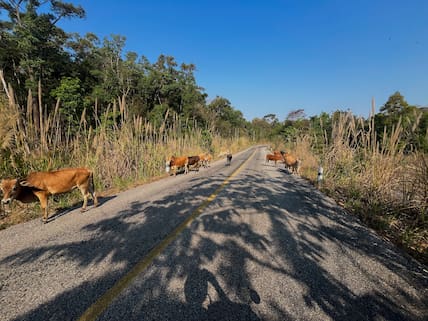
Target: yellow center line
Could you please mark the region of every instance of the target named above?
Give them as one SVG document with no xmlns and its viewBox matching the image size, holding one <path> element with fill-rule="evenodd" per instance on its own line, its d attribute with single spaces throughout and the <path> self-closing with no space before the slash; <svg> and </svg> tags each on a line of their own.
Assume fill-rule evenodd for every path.
<svg viewBox="0 0 428 321">
<path fill-rule="evenodd" d="M 160 254 L 196 217 L 200 215 L 203 211 L 218 195 L 221 191 L 230 181 L 234 177 L 240 172 L 245 164 L 255 155 L 255 150 L 247 160 L 242 163 L 230 176 L 225 179 L 222 183 L 200 206 L 157 245 L 140 261 L 124 276 L 120 279 L 95 302 L 88 308 L 78 320 L 79 321 L 95 321 L 108 307 L 115 298 L 142 272 L 151 264 L 156 257 L 160 255 Z"/>
</svg>

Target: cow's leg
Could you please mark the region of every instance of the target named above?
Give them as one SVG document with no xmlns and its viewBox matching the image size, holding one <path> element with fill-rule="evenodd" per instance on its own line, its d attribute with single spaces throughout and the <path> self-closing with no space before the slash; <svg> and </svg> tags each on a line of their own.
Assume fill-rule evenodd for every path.
<svg viewBox="0 0 428 321">
<path fill-rule="evenodd" d="M 89 183 L 88 190 L 90 194 L 92 197 L 94 203 L 94 207 L 98 206 L 98 199 L 96 194 L 94 185 L 93 176 L 91 175 L 90 181 Z"/>
<path fill-rule="evenodd" d="M 48 194 L 44 191 L 41 191 L 33 193 L 36 195 L 40 202 L 41 208 L 43 213 L 43 217 L 42 219 L 44 223 L 47 223 L 48 215 Z"/>
<path fill-rule="evenodd" d="M 81 212 L 85 212 L 87 207 L 88 197 L 90 193 L 89 192 L 89 188 L 88 184 L 78 185 L 79 190 L 80 190 L 83 197 L 83 204 L 81 210 Z"/>
<path fill-rule="evenodd" d="M 86 193 L 82 193 L 83 195 L 83 204 L 81 210 L 81 212 L 85 212 L 87 207 L 88 197 L 89 193 L 87 191 Z"/>
<path fill-rule="evenodd" d="M 88 193 L 86 195 L 86 199 L 88 199 L 89 195 L 92 197 L 94 205 L 94 207 L 97 207 L 98 205 L 98 199 L 96 193 L 93 189 L 93 188 L 90 187 Z"/>
<path fill-rule="evenodd" d="M 94 207 L 98 206 L 98 199 L 95 190 L 95 186 L 92 172 L 90 176 L 89 187 L 89 192 L 91 195 L 94 203 Z"/>
<path fill-rule="evenodd" d="M 94 205 L 94 207 L 97 207 L 99 203 L 98 204 L 98 199 L 95 191 L 93 190 L 90 192 L 93 199 Z"/>
<path fill-rule="evenodd" d="M 85 212 L 87 208 L 87 205 L 89 196 L 91 196 L 94 202 L 94 204 L 95 208 L 98 204 L 98 200 L 95 192 L 93 189 L 91 184 L 88 185 L 90 186 L 85 187 L 87 186 L 79 187 L 79 188 L 81 191 L 83 198 L 83 203 L 82 207 L 81 212 Z"/>
</svg>

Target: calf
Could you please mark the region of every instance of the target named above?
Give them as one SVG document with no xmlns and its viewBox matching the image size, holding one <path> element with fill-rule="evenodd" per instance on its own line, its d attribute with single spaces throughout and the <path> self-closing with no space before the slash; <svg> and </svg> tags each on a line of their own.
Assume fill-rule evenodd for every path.
<svg viewBox="0 0 428 321">
<path fill-rule="evenodd" d="M 98 200 L 94 190 L 93 173 L 89 169 L 83 168 L 68 168 L 46 172 L 31 172 L 24 180 L 12 179 L 3 179 L 0 183 L 0 188 L 3 193 L 2 204 L 9 204 L 15 199 L 24 203 L 39 201 L 43 212 L 43 220 L 46 224 L 48 217 L 48 200 L 50 195 L 65 193 L 70 191 L 75 188 L 79 188 L 83 197 L 83 205 L 81 211 L 86 211 L 88 196 L 91 195 L 94 202 L 94 206 L 98 206 Z"/>
</svg>

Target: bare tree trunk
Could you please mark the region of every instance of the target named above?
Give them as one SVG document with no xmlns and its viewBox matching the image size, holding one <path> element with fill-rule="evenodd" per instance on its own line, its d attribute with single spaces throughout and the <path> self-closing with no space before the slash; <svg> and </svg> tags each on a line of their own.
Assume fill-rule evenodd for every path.
<svg viewBox="0 0 428 321">
<path fill-rule="evenodd" d="M 33 113 L 33 109 L 32 104 L 33 100 L 32 91 L 31 89 L 28 89 L 27 101 L 26 118 L 26 125 L 28 134 L 32 137 L 34 137 L 34 130 Z"/>
<path fill-rule="evenodd" d="M 30 100 L 32 110 L 32 114 L 33 126 L 35 134 L 37 135 L 39 131 L 40 127 L 40 116 L 39 107 L 37 101 L 37 97 L 34 97 L 33 95 L 31 102 Z"/>
<path fill-rule="evenodd" d="M 3 88 L 8 98 L 9 102 L 11 101 L 11 96 L 9 92 L 7 84 L 5 80 L 4 75 L 3 69 L 0 69 L 0 75 L 1 81 L 3 85 Z"/>
</svg>

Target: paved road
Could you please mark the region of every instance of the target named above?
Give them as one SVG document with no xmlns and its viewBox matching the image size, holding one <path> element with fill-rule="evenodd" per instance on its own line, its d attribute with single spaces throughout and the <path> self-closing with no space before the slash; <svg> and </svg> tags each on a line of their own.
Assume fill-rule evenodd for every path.
<svg viewBox="0 0 428 321">
<path fill-rule="evenodd" d="M 0 231 L 0 320 L 22 320 L 35 321 L 58 320 L 221 320 L 428 320 L 428 271 L 359 224 L 357 220 L 347 215 L 330 199 L 324 196 L 302 179 L 289 174 L 280 167 L 264 163 L 265 148 L 259 147 L 234 155 L 231 166 L 225 166 L 225 160 L 218 161 L 208 169 L 163 179 L 102 200 L 102 205 L 83 214 L 76 210 L 58 216 L 47 225 L 36 220 Z M 188 226 L 179 225 L 188 218 Z"/>
</svg>

